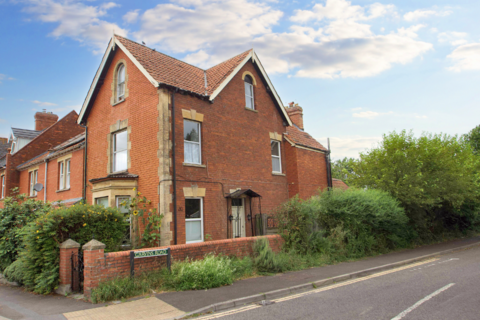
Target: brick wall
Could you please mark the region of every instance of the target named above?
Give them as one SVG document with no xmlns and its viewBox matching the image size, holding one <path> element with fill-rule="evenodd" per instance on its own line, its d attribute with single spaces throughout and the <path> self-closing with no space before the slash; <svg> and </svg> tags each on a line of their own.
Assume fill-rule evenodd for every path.
<svg viewBox="0 0 480 320">
<path fill-rule="evenodd" d="M 128 169 L 129 173 L 139 175 L 138 182 L 138 190 L 151 201 L 153 206 L 159 208 L 159 199 L 157 188 L 159 183 L 157 154 L 158 148 L 158 140 L 157 136 L 159 127 L 157 105 L 159 100 L 157 90 L 147 79 L 121 49 L 117 47 L 113 59 L 97 95 L 87 119 L 88 132 L 87 153 L 87 184 L 91 187 L 87 187 L 87 203 L 93 202 L 91 189 L 92 185 L 88 180 L 105 177 L 109 174 L 107 170 L 109 149 L 107 136 L 110 132 L 110 126 L 127 119 L 131 130 L 130 138 L 131 146 L 129 154 L 132 166 Z M 112 92 L 111 87 L 114 75 L 114 69 L 118 62 L 123 59 L 126 65 L 127 85 L 128 95 L 124 101 L 112 106 L 111 102 Z M 144 232 L 141 226 L 140 233 Z"/>
<path fill-rule="evenodd" d="M 249 61 L 236 75 L 216 98 L 213 103 L 187 95 L 175 94 L 176 122 L 176 156 L 177 178 L 184 181 L 178 181 L 177 202 L 178 244 L 185 243 L 185 213 L 179 209 L 185 207 L 185 198 L 183 194 L 183 187 L 191 187 L 194 183 L 200 188 L 206 188 L 207 193 L 204 199 L 204 234 L 208 234 L 215 240 L 227 238 L 227 228 L 231 235 L 231 223 L 227 219 L 227 200 L 223 197 L 233 189 L 251 189 L 262 196 L 261 203 L 262 213 L 270 213 L 279 205 L 288 199 L 287 168 L 285 150 L 281 147 L 282 159 L 282 171 L 284 175 L 273 175 L 270 141 L 270 132 L 276 132 L 281 135 L 286 131 L 281 114 L 275 105 L 254 65 Z M 193 110 L 205 116 L 201 125 L 202 147 L 202 163 L 205 167 L 184 166 L 183 120 L 182 109 Z M 255 111 L 245 109 L 245 94 L 242 76 L 246 70 L 255 77 L 257 85 L 254 87 Z M 251 224 L 246 218 L 246 236 L 251 235 Z M 260 213 L 257 201 L 253 213 Z M 247 200 L 245 211 L 248 216 L 249 208 Z M 170 229 L 173 231 L 173 222 Z"/>
<path fill-rule="evenodd" d="M 84 294 L 89 297 L 93 288 L 97 287 L 100 282 L 117 277 L 125 277 L 130 275 L 130 251 L 126 251 L 109 253 L 104 254 L 103 249 L 98 250 L 84 251 Z M 170 246 L 173 260 L 176 261 L 184 261 L 187 257 L 195 260 L 203 258 L 205 254 L 213 252 L 217 254 L 234 255 L 240 258 L 252 255 L 253 252 L 252 247 L 257 237 L 230 239 L 191 244 L 178 245 Z M 157 270 L 166 266 L 166 257 L 154 257 L 148 258 L 135 259 L 135 270 L 136 274 L 145 271 Z M 278 235 L 266 236 L 270 243 L 271 248 L 275 252 L 280 252 L 283 242 L 282 238 Z M 140 251 L 167 248 L 167 247 L 145 249 L 135 251 Z"/>
<path fill-rule="evenodd" d="M 47 201 L 53 202 L 78 198 L 83 197 L 83 185 L 84 181 L 83 176 L 84 164 L 84 149 L 72 151 L 72 155 L 70 169 L 70 189 L 61 191 L 59 191 L 59 165 L 56 159 L 52 159 L 48 162 L 47 183 L 46 187 L 47 193 Z M 20 177 L 19 190 L 20 194 L 24 193 L 28 195 L 29 193 L 29 169 L 27 168 L 20 172 Z M 43 162 L 38 165 L 38 183 L 45 185 L 45 163 Z M 44 200 L 45 187 L 42 191 L 38 192 L 36 197 L 31 197 L 39 200 Z"/>
</svg>

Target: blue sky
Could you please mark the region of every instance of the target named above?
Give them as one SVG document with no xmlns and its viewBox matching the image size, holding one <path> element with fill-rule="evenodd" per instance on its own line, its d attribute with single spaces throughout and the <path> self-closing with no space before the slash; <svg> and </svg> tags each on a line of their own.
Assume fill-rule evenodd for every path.
<svg viewBox="0 0 480 320">
<path fill-rule="evenodd" d="M 33 114 L 45 108 L 61 116 L 73 109 L 79 111 L 113 31 L 136 41 L 145 41 L 148 46 L 201 67 L 209 67 L 254 46 L 284 104 L 293 101 L 304 107 L 305 129 L 324 144 L 330 136 L 333 157 L 358 156 L 358 152 L 373 147 L 383 134 L 395 130 L 413 130 L 417 134 L 424 132 L 464 134 L 480 123 L 480 1 L 463 0 L 449 1 L 369 1 L 365 0 L 269 1 L 227 0 L 118 1 L 0 0 L 1 61 L 0 66 L 0 136 L 8 136 L 11 127 L 33 128 Z"/>
</svg>

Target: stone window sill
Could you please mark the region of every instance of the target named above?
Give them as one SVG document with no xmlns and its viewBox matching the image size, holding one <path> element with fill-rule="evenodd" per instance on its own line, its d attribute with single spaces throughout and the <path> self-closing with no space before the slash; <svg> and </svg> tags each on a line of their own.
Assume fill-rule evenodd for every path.
<svg viewBox="0 0 480 320">
<path fill-rule="evenodd" d="M 70 189 L 70 188 L 66 189 L 57 190 L 56 193 L 67 191 L 71 190 Z"/>
<path fill-rule="evenodd" d="M 37 198 L 37 195 L 33 195 L 35 196 L 29 196 L 26 198 L 32 199 Z"/>
<path fill-rule="evenodd" d="M 272 175 L 277 176 L 287 176 L 285 174 L 277 172 L 272 172 Z"/>
<path fill-rule="evenodd" d="M 199 164 L 183 163 L 183 166 L 194 167 L 202 168 L 206 168 L 206 166 L 207 165 Z"/>
<path fill-rule="evenodd" d="M 119 101 L 116 101 L 113 105 L 112 103 L 112 107 L 113 107 L 124 102 L 126 99 L 125 97 L 124 99 L 123 99 Z"/>
<path fill-rule="evenodd" d="M 258 113 L 258 110 L 252 109 L 245 107 L 246 110 L 251 111 L 257 113 Z"/>
</svg>

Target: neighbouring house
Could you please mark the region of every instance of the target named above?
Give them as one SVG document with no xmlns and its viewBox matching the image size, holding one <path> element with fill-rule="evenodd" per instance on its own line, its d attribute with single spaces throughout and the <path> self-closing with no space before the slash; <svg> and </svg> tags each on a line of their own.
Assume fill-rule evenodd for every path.
<svg viewBox="0 0 480 320">
<path fill-rule="evenodd" d="M 135 196 L 137 191 L 146 196 L 164 217 L 161 229 L 161 245 L 168 245 L 256 235 L 256 218 L 261 213 L 270 213 L 278 206 L 297 194 L 304 199 L 315 194 L 319 188 L 330 186 L 328 152 L 321 144 L 304 131 L 302 108 L 297 105 L 284 106 L 254 50 L 249 50 L 206 70 L 194 66 L 122 37 L 114 35 L 110 42 L 89 90 L 77 122 L 86 126 L 86 181 L 86 200 L 91 203 L 120 207 L 122 202 Z M 139 218 L 139 225 L 132 229 L 142 232 L 145 226 Z"/>
<path fill-rule="evenodd" d="M 82 199 L 84 190 L 84 160 L 85 130 L 82 126 L 77 124 L 78 115 L 74 110 L 58 121 L 57 115 L 45 111 L 35 113 L 35 130 L 12 128 L 12 133 L 7 143 L 8 147 L 4 156 L 0 158 L 0 177 L 1 181 L 0 200 L 0 207 L 3 207 L 3 198 L 13 195 L 12 189 L 17 188 L 20 194 L 25 194 L 29 197 L 44 201 L 59 202 L 68 205 Z"/>
</svg>

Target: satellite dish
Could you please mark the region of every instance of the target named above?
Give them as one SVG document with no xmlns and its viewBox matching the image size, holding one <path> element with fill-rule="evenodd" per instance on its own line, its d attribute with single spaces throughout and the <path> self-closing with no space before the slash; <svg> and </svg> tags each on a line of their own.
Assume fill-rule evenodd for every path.
<svg viewBox="0 0 480 320">
<path fill-rule="evenodd" d="M 33 189 L 37 192 L 41 191 L 43 189 L 43 185 L 40 183 L 38 183 L 34 185 Z"/>
</svg>

